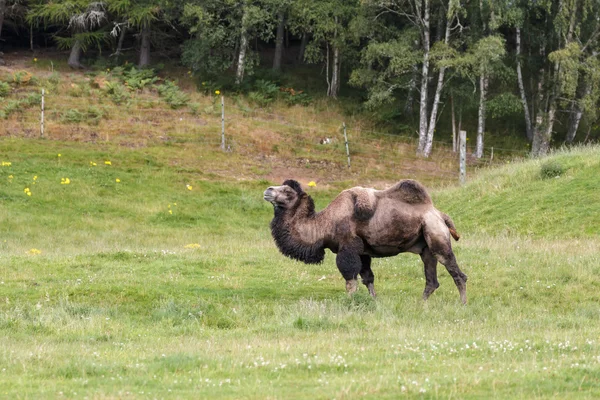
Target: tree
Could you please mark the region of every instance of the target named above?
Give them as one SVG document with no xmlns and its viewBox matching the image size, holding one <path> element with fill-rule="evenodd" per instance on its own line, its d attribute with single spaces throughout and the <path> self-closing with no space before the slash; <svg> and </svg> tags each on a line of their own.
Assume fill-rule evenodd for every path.
<svg viewBox="0 0 600 400">
<path fill-rule="evenodd" d="M 266 41 L 272 38 L 275 25 L 274 16 L 269 2 L 257 0 L 209 0 L 197 3 L 188 3 L 184 6 L 183 19 L 184 25 L 188 27 L 192 38 L 184 44 L 183 61 L 193 69 L 215 76 L 221 72 L 233 67 L 235 71 L 235 82 L 239 85 L 247 74 L 257 62 L 257 54 L 249 46 L 253 38 L 259 38 Z"/>
<path fill-rule="evenodd" d="M 67 37 L 55 35 L 55 39 L 60 48 L 70 48 L 71 50 L 67 64 L 73 68 L 83 68 L 80 61 L 81 53 L 94 44 L 99 47 L 107 40 L 106 31 L 101 29 L 106 24 L 108 14 L 105 2 L 90 2 L 86 0 L 63 0 L 61 1 L 47 1 L 39 4 L 33 5 L 27 17 L 29 24 L 40 21 L 46 24 L 58 25 L 59 33 L 67 29 L 71 35 Z"/>
<path fill-rule="evenodd" d="M 296 20 L 295 25 L 297 29 L 310 34 L 310 41 L 306 44 L 305 58 L 308 62 L 315 63 L 324 62 L 327 86 L 327 95 L 334 98 L 338 96 L 341 83 L 341 67 L 344 54 L 348 47 L 351 37 L 350 26 L 352 21 L 359 9 L 359 4 L 357 0 L 346 1 L 342 0 L 329 0 L 325 1 L 313 0 L 298 0 L 293 3 L 293 13 Z"/>
</svg>

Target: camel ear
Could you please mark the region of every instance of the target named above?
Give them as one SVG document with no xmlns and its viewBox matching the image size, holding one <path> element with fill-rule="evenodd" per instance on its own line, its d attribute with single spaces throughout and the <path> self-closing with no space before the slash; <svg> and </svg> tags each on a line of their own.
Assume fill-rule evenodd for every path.
<svg viewBox="0 0 600 400">
<path fill-rule="evenodd" d="M 282 184 L 288 186 L 295 190 L 299 195 L 303 194 L 304 192 L 301 187 L 300 183 L 294 180 L 287 180 Z"/>
</svg>

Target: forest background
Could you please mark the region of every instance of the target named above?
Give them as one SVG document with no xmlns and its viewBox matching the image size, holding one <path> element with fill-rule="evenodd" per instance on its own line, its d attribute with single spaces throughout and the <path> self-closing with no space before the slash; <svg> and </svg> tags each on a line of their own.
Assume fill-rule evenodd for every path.
<svg viewBox="0 0 600 400">
<path fill-rule="evenodd" d="M 170 63 L 186 65 L 199 88 L 253 93 L 258 99 L 272 88 L 290 89 L 295 101 L 309 103 L 316 95 L 341 99 L 349 113 L 364 113 L 392 133 L 418 134 L 417 154 L 429 157 L 437 126 L 442 125 L 453 132 L 454 147 L 459 129 L 476 132 L 475 157 L 482 157 L 486 135 L 509 136 L 535 156 L 545 155 L 553 145 L 594 140 L 598 137 L 598 103 L 600 95 L 600 2 L 589 0 L 493 1 L 371 0 L 360 1 L 332 0 L 198 0 L 194 1 L 70 0 L 41 1 L 29 0 L 0 0 L 0 48 L 6 53 L 27 47 L 36 52 L 55 47 L 66 51 L 71 68 L 110 67 L 126 63 L 134 56 L 136 67 L 150 67 L 159 70 Z"/>
</svg>

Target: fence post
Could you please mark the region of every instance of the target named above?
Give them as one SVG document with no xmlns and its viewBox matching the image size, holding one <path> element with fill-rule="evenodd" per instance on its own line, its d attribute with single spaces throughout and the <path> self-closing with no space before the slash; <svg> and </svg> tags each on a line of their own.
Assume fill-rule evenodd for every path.
<svg viewBox="0 0 600 400">
<path fill-rule="evenodd" d="M 346 126 L 344 121 L 343 123 L 343 130 L 345 142 L 346 152 L 347 153 L 348 167 L 349 169 L 351 166 L 349 149 L 349 145 L 347 137 Z"/>
<path fill-rule="evenodd" d="M 45 89 L 42 88 L 41 93 L 41 111 L 40 130 L 40 137 L 44 138 L 44 119 L 45 99 Z"/>
<path fill-rule="evenodd" d="M 221 148 L 224 152 L 225 150 L 225 123 L 224 104 L 224 97 L 222 94 L 221 99 L 221 144 Z"/>
<path fill-rule="evenodd" d="M 461 185 L 466 183 L 466 136 L 467 132 L 463 130 L 459 131 L 460 149 L 460 168 L 459 181 Z"/>
</svg>

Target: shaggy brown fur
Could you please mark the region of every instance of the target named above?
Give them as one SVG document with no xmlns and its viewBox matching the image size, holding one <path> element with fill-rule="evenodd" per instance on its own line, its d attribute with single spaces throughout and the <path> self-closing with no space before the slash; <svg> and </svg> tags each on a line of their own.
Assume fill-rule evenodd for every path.
<svg viewBox="0 0 600 400">
<path fill-rule="evenodd" d="M 300 184 L 293 180 L 286 180 L 282 186 L 270 187 L 264 192 L 264 198 L 273 204 L 275 215 L 271 223 L 272 235 L 280 251 L 286 256 L 308 263 L 322 263 L 326 247 L 336 254 L 336 263 L 346 282 L 346 289 L 350 294 L 357 290 L 357 276 L 361 276 L 371 295 L 375 298 L 374 277 L 371 267 L 371 257 L 389 257 L 404 252 L 419 254 L 424 264 L 426 284 L 422 297 L 426 300 L 439 286 L 436 269 L 438 261 L 444 265 L 454 280 L 460 294 L 461 301 L 466 304 L 466 276 L 459 268 L 452 250 L 450 236 L 458 240 L 459 236 L 450 217 L 435 208 L 427 191 L 421 184 L 413 180 L 403 180 L 387 190 L 379 190 L 357 187 L 343 191 L 322 212 L 316 213 L 313 200 L 302 189 Z"/>
</svg>

